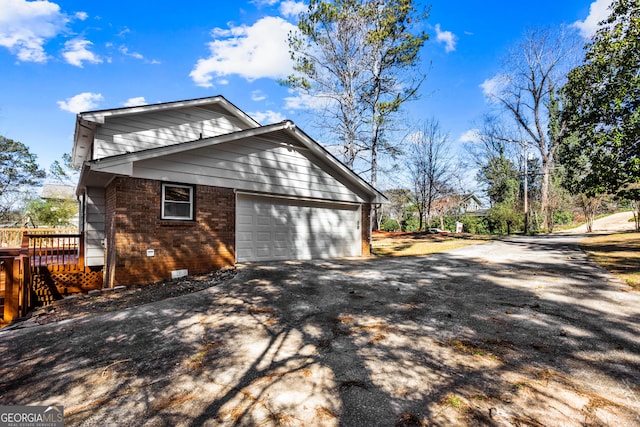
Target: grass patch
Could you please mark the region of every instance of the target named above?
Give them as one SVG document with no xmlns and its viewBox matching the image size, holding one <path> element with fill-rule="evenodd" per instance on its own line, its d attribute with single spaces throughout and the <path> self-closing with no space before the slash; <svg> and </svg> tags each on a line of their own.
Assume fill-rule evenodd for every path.
<svg viewBox="0 0 640 427">
<path fill-rule="evenodd" d="M 486 358 L 498 362 L 503 361 L 489 349 L 484 347 L 480 344 L 474 343 L 468 340 L 451 339 L 445 342 L 438 344 L 442 346 L 450 348 L 460 353 L 471 355 L 478 357 Z"/>
<path fill-rule="evenodd" d="M 440 404 L 444 406 L 448 406 L 455 409 L 459 411 L 463 411 L 467 409 L 467 405 L 465 403 L 461 398 L 457 396 L 452 394 L 447 394 L 442 400 L 441 398 Z"/>
<path fill-rule="evenodd" d="M 373 233 L 372 246 L 375 254 L 385 256 L 417 256 L 450 250 L 487 241 L 489 239 L 475 236 L 471 237 L 467 235 L 438 235 L 422 233 Z"/>
<path fill-rule="evenodd" d="M 338 418 L 338 415 L 332 410 L 326 407 L 317 407 L 315 408 L 316 418 L 320 421 L 329 423 Z"/>
<path fill-rule="evenodd" d="M 584 239 L 580 242 L 580 247 L 588 256 L 592 260 L 625 282 L 635 290 L 640 292 L 640 233 L 636 232 L 625 233 L 609 235 L 595 236 Z"/>
</svg>

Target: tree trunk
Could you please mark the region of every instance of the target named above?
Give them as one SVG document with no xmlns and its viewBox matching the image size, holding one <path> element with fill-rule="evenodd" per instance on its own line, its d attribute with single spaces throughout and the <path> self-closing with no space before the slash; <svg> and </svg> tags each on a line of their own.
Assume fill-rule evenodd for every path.
<svg viewBox="0 0 640 427">
<path fill-rule="evenodd" d="M 593 223 L 599 206 L 602 200 L 598 197 L 589 197 L 585 195 L 581 195 L 581 202 L 584 214 L 585 214 L 587 233 L 591 233 L 593 230 Z"/>
<path fill-rule="evenodd" d="M 549 199 L 550 194 L 549 189 L 551 167 L 551 163 L 548 157 L 544 156 L 542 158 L 542 171 L 541 194 L 541 205 L 540 209 L 542 218 L 542 222 L 541 229 L 546 231 L 551 232 L 552 228 L 549 222 L 554 220 L 550 218 Z"/>
<path fill-rule="evenodd" d="M 418 213 L 419 221 L 419 226 L 418 231 L 422 231 L 423 227 L 423 223 L 424 211 L 425 210 L 419 209 Z"/>
<path fill-rule="evenodd" d="M 376 125 L 374 125 L 374 135 L 372 140 L 371 149 L 371 178 L 370 183 L 372 187 L 377 188 L 377 146 L 378 130 Z M 372 221 L 373 227 L 372 231 L 378 231 L 378 206 L 374 204 L 372 214 Z"/>
</svg>

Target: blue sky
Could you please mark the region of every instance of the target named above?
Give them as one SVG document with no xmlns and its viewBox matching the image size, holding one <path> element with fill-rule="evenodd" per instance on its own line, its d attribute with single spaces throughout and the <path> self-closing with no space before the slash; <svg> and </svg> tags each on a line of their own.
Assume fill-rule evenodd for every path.
<svg viewBox="0 0 640 427">
<path fill-rule="evenodd" d="M 0 0 L 0 135 L 19 141 L 28 146 L 45 168 L 71 150 L 76 112 L 221 95 L 264 125 L 290 118 L 312 136 L 316 136 L 302 108 L 306 100 L 276 82 L 291 71 L 285 36 L 295 24 L 297 14 L 305 7 L 303 2 L 268 0 L 238 1 L 185 0 L 178 2 L 160 2 L 156 0 L 104 1 L 54 0 L 46 1 Z M 517 41 L 527 27 L 568 24 L 586 37 L 593 33 L 599 20 L 605 18 L 610 0 L 543 0 L 524 2 L 461 0 L 456 1 L 434 0 L 424 4 L 431 5 L 431 14 L 425 25 L 430 37 L 422 53 L 427 78 L 422 87 L 420 99 L 407 106 L 407 116 L 412 120 L 435 117 L 454 142 L 465 142 L 488 108 L 482 86 L 499 72 L 501 59 L 509 46 Z"/>
</svg>

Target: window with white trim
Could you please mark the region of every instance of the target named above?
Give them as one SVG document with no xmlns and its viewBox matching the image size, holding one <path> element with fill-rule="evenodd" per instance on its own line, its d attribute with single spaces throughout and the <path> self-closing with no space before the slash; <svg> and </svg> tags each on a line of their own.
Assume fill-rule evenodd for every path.
<svg viewBox="0 0 640 427">
<path fill-rule="evenodd" d="M 189 185 L 171 184 L 162 183 L 162 196 L 161 219 L 176 220 L 193 220 L 194 204 L 194 187 Z"/>
</svg>

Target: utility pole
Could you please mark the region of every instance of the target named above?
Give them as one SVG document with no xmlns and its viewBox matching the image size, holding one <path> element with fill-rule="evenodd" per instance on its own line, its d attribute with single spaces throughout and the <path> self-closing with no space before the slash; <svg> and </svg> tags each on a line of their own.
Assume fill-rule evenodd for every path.
<svg viewBox="0 0 640 427">
<path fill-rule="evenodd" d="M 524 159 L 524 234 L 528 235 L 529 228 L 528 209 L 528 161 L 527 142 L 523 141 Z"/>
</svg>

